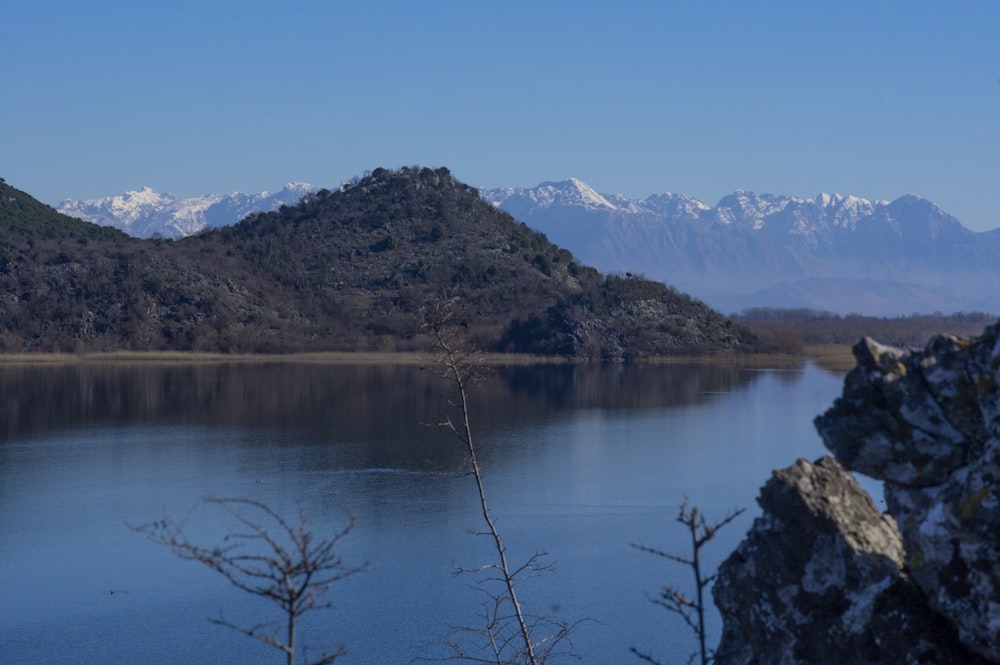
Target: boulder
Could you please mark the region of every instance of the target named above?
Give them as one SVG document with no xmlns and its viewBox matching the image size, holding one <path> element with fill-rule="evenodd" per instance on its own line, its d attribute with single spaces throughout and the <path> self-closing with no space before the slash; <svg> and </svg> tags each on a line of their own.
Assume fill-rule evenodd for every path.
<svg viewBox="0 0 1000 665">
<path fill-rule="evenodd" d="M 986 658 L 1000 660 L 1000 428 L 998 324 L 986 329 L 981 337 L 969 340 L 946 336 L 935 337 L 921 350 L 902 351 L 864 338 L 854 349 L 858 364 L 845 379 L 843 394 L 826 413 L 816 419 L 816 426 L 825 444 L 847 468 L 883 480 L 888 511 L 898 522 L 905 551 L 904 567 L 928 599 L 930 606 L 954 625 L 963 643 Z"/>
<path fill-rule="evenodd" d="M 958 642 L 954 629 L 930 609 L 923 595 L 903 570 L 903 543 L 893 518 L 880 512 L 852 475 L 829 456 L 812 463 L 801 459 L 787 469 L 775 472 L 758 499 L 764 515 L 755 520 L 746 539 L 720 567 L 713 594 L 723 619 L 723 633 L 714 662 L 735 665 L 913 663 L 980 662 Z"/>
<path fill-rule="evenodd" d="M 842 396 L 814 422 L 827 448 L 836 456 L 811 463 L 801 460 L 774 475 L 758 498 L 763 511 L 740 546 L 721 567 L 713 592 L 723 618 L 723 636 L 716 654 L 716 663 L 1000 663 L 1000 359 L 1000 327 L 998 323 L 973 340 L 938 335 L 922 349 L 899 350 L 865 338 L 853 348 L 858 364 L 846 377 Z M 887 513 L 882 515 L 848 470 L 883 480 Z"/>
</svg>

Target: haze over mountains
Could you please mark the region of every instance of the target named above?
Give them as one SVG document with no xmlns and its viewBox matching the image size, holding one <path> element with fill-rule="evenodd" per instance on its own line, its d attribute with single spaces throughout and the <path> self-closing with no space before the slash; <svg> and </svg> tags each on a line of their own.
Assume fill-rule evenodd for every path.
<svg viewBox="0 0 1000 665">
<path fill-rule="evenodd" d="M 543 183 L 535 187 L 480 190 L 482 198 L 532 228 L 544 232 L 552 242 L 571 251 L 577 259 L 606 273 L 634 273 L 665 282 L 727 313 L 751 307 L 804 307 L 847 314 L 906 315 L 914 313 L 972 311 L 1000 312 L 1000 230 L 976 233 L 929 201 L 910 194 L 891 202 L 822 193 L 811 199 L 738 191 L 712 205 L 678 194 L 660 194 L 638 199 L 600 193 L 577 179 Z M 234 223 L 247 213 L 292 203 L 313 188 L 296 183 L 275 194 L 211 196 L 183 200 L 146 190 L 93 201 L 64 201 L 59 211 L 122 229 L 133 235 L 175 237 L 196 233 L 203 228 Z"/>
<path fill-rule="evenodd" d="M 821 194 L 811 199 L 738 191 L 721 199 L 715 207 L 679 194 L 656 195 L 640 200 L 599 194 L 584 183 L 573 179 L 561 182 L 545 182 L 533 188 L 495 189 L 482 193 L 486 199 L 573 252 L 581 260 L 606 272 L 630 272 L 665 281 L 723 311 L 734 312 L 750 307 L 806 307 L 837 312 L 876 315 L 906 315 L 917 312 L 1000 311 L 1000 231 L 976 233 L 929 201 L 909 194 L 894 201 L 874 201 L 851 196 Z"/>
</svg>

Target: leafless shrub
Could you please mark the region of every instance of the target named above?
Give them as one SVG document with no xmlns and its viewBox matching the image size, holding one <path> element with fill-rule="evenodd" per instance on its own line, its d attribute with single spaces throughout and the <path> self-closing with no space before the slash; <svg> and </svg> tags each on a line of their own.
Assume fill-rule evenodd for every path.
<svg viewBox="0 0 1000 665">
<path fill-rule="evenodd" d="M 219 573 L 236 588 L 274 603 L 284 614 L 284 621 L 246 626 L 233 623 L 222 616 L 209 621 L 229 628 L 276 648 L 285 654 L 287 665 L 294 665 L 297 648 L 297 623 L 306 612 L 332 607 L 324 597 L 336 583 L 365 569 L 367 564 L 349 566 L 337 552 L 337 546 L 355 526 L 355 520 L 350 518 L 347 525 L 331 537 L 318 539 L 309 526 L 305 509 L 300 504 L 296 521 L 290 521 L 261 501 L 244 498 L 206 498 L 204 504 L 225 510 L 236 525 L 223 537 L 221 544 L 206 546 L 193 543 L 184 532 L 186 519 L 178 521 L 168 515 L 159 520 L 132 528 L 155 542 L 167 546 L 178 558 L 198 562 Z M 310 665 L 329 665 L 347 652 L 341 644 L 331 650 L 323 650 L 319 658 L 311 660 L 303 647 L 303 663 Z"/>
</svg>

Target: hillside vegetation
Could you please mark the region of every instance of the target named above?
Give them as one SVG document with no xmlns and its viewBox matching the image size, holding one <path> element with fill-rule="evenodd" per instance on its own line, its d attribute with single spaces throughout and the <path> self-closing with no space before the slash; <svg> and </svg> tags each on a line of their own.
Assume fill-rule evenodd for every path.
<svg viewBox="0 0 1000 665">
<path fill-rule="evenodd" d="M 755 336 L 702 304 L 662 284 L 636 278 L 605 277 L 575 261 L 572 255 L 483 201 L 474 189 L 455 180 L 447 170 L 411 167 L 395 171 L 379 169 L 336 191 L 323 190 L 279 211 L 251 215 L 238 224 L 177 241 L 132 239 L 120 232 L 68 218 L 0 182 L 0 352 L 128 350 L 194 350 L 230 352 L 286 352 L 340 350 L 424 350 L 430 346 L 423 329 L 426 303 L 434 299 L 458 297 L 457 320 L 481 350 L 609 358 L 728 353 L 754 349 Z"/>
<path fill-rule="evenodd" d="M 2 177 L 0 179 L 0 251 L 9 250 L 16 241 L 31 243 L 41 240 L 72 239 L 84 244 L 90 240 L 125 240 L 129 238 L 125 233 L 114 228 L 101 226 L 65 216 L 30 196 L 8 185 Z M 0 255 L 0 266 L 5 259 L 4 255 Z"/>
</svg>

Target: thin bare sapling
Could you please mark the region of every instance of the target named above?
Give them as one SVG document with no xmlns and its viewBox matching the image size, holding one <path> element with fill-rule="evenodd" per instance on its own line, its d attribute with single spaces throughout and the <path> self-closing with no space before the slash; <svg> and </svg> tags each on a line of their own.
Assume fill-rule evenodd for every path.
<svg viewBox="0 0 1000 665">
<path fill-rule="evenodd" d="M 344 645 L 322 648 L 319 657 L 310 660 L 307 648 L 299 641 L 298 628 L 301 618 L 307 613 L 333 606 L 325 596 L 337 583 L 366 569 L 367 564 L 349 565 L 336 550 L 355 525 L 355 518 L 349 517 L 346 525 L 331 536 L 319 539 L 310 527 L 305 508 L 299 504 L 296 517 L 290 520 L 261 501 L 245 498 L 205 498 L 202 505 L 223 509 L 233 525 L 218 544 L 204 545 L 191 542 L 184 530 L 194 508 L 180 521 L 167 514 L 162 519 L 132 528 L 154 542 L 166 546 L 180 559 L 198 562 L 217 572 L 237 589 L 271 602 L 280 609 L 283 617 L 280 621 L 251 625 L 235 624 L 221 615 L 209 621 L 253 638 L 283 652 L 287 665 L 294 665 L 297 651 L 302 651 L 304 665 L 328 665 L 347 653 Z"/>
<path fill-rule="evenodd" d="M 451 411 L 440 424 L 449 429 L 463 445 L 469 475 L 474 479 L 478 494 L 479 509 L 486 530 L 476 533 L 490 539 L 497 560 L 474 568 L 457 567 L 457 574 L 481 574 L 476 588 L 484 594 L 480 626 L 451 627 L 452 636 L 443 640 L 448 656 L 426 659 L 491 663 L 498 665 L 544 665 L 571 654 L 570 634 L 582 621 L 567 622 L 526 612 L 518 592 L 521 579 L 552 570 L 544 552 L 536 552 L 521 565 L 513 566 L 489 504 L 470 417 L 469 391 L 477 379 L 476 371 L 483 364 L 474 352 L 469 350 L 453 320 L 457 298 L 450 298 L 430 305 L 427 326 L 436 342 L 437 362 L 452 390 L 449 406 Z"/>
<path fill-rule="evenodd" d="M 741 508 L 731 511 L 720 521 L 709 524 L 704 515 L 696 506 L 689 507 L 686 497 L 680 506 L 676 521 L 683 525 L 689 536 L 691 552 L 689 556 L 682 556 L 657 548 L 642 545 L 632 544 L 634 548 L 683 565 L 689 568 L 693 577 L 695 593 L 693 597 L 676 587 L 668 586 L 662 588 L 658 596 L 651 598 L 652 602 L 679 616 L 694 634 L 698 643 L 698 651 L 691 654 L 690 662 L 696 659 L 702 665 L 707 665 L 714 661 L 715 654 L 706 646 L 706 611 L 705 590 L 715 578 L 715 574 L 705 575 L 701 552 L 704 546 L 713 539 L 719 530 L 733 521 L 745 511 Z M 657 660 L 650 654 L 639 650 L 633 646 L 629 650 L 640 659 L 653 665 L 663 665 Z"/>
</svg>

